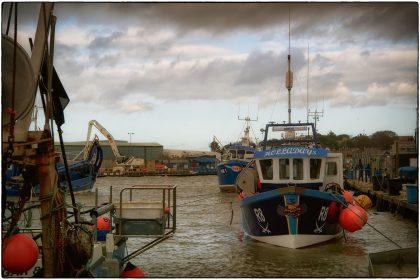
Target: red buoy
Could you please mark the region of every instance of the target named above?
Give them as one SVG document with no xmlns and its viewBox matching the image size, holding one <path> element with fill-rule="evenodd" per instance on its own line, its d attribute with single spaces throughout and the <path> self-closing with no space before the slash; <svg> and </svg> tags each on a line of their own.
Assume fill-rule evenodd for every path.
<svg viewBox="0 0 420 280">
<path fill-rule="evenodd" d="M 28 235 L 19 233 L 9 237 L 4 240 L 2 248 L 2 267 L 10 273 L 19 274 L 26 272 L 34 266 L 37 261 L 39 253 L 38 247 L 35 241 Z"/>
<path fill-rule="evenodd" d="M 340 203 L 336 201 L 331 201 L 333 202 L 330 202 L 327 215 L 327 219 L 330 221 L 337 221 L 338 219 L 341 208 L 341 204 Z"/>
<path fill-rule="evenodd" d="M 368 219 L 368 215 L 364 208 L 360 206 L 356 205 L 355 204 L 355 208 L 359 210 L 359 213 L 356 214 L 360 214 L 360 216 L 363 220 L 364 221 L 363 226 L 367 223 Z"/>
<path fill-rule="evenodd" d="M 108 217 L 104 217 L 100 216 L 99 218 L 98 216 L 97 223 L 97 229 L 100 230 L 109 230 L 110 228 L 110 219 Z"/>
<path fill-rule="evenodd" d="M 364 210 L 363 208 L 349 204 L 347 208 L 343 209 L 340 213 L 339 219 L 339 223 L 343 229 L 344 229 L 350 232 L 354 232 L 361 229 L 366 223 L 367 221 L 367 214 Z"/>
<path fill-rule="evenodd" d="M 128 262 L 126 266 L 122 272 L 120 273 L 120 277 L 125 278 L 141 278 L 145 277 L 145 275 L 143 271 L 138 267 L 134 265 L 130 262 Z"/>
<path fill-rule="evenodd" d="M 344 191 L 343 196 L 345 199 L 349 204 L 353 204 L 353 197 L 351 193 L 347 191 Z"/>
</svg>

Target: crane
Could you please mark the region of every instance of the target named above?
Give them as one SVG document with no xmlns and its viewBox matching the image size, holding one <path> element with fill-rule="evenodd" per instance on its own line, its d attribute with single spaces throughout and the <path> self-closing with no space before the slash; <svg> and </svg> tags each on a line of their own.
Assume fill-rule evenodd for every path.
<svg viewBox="0 0 420 280">
<path fill-rule="evenodd" d="M 84 155 L 84 159 L 87 159 L 92 141 L 91 143 L 90 138 L 92 130 L 92 126 L 94 126 L 107 138 L 114 155 L 117 164 L 120 163 L 124 162 L 126 158 L 122 155 L 120 153 L 113 137 L 99 122 L 95 120 L 91 120 L 88 124 L 88 128 L 86 142 L 85 146 L 83 150 Z"/>
</svg>

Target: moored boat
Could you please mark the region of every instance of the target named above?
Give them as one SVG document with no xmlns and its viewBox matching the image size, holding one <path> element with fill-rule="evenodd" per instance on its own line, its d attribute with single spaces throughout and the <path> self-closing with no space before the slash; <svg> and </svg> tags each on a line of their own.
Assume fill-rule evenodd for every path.
<svg viewBox="0 0 420 280">
<path fill-rule="evenodd" d="M 293 74 L 291 70 L 290 44 L 289 44 L 288 67 L 286 74 L 286 87 L 288 91 L 288 123 L 281 124 L 270 122 L 265 126 L 262 150 L 255 153 L 254 158 L 241 173 L 237 176 L 235 184 L 241 199 L 240 204 L 243 228 L 246 234 L 256 240 L 279 246 L 291 248 L 300 248 L 324 242 L 341 236 L 344 228 L 351 232 L 361 229 L 367 221 L 367 214 L 361 207 L 352 205 L 351 199 L 346 200 L 344 193 L 342 153 L 331 153 L 328 149 L 318 146 L 316 129 L 314 123 L 291 123 L 291 91 L 293 84 Z M 273 138 L 268 138 L 270 133 L 280 135 Z"/>
<path fill-rule="evenodd" d="M 228 149 L 229 153 L 225 160 L 217 166 L 217 171 L 219 186 L 221 190 L 234 189 L 235 180 L 238 175 L 242 170 L 247 165 L 254 155 L 255 149 L 248 146 L 236 145 L 234 146 L 229 146 Z"/>
<path fill-rule="evenodd" d="M 69 172 L 73 193 L 92 190 L 97 178 L 99 170 L 103 160 L 103 154 L 102 149 L 97 141 L 92 144 L 88 159 L 74 162 L 68 165 Z M 5 180 L 7 196 L 19 196 L 22 189 L 24 181 L 21 168 L 17 165 L 11 165 L 7 170 Z M 56 164 L 60 188 L 69 193 L 69 181 L 67 178 L 65 165 L 60 162 Z M 40 187 L 38 183 L 31 189 L 32 195 L 38 195 L 40 191 Z"/>
<path fill-rule="evenodd" d="M 340 208 L 347 203 L 341 193 L 343 193 L 343 181 L 342 156 L 338 153 L 332 153 L 316 145 L 316 141 L 308 141 L 308 139 L 289 139 L 285 138 L 281 146 L 262 150 L 256 153 L 251 163 L 256 169 L 247 168 L 237 177 L 236 186 L 242 197 L 240 204 L 244 231 L 253 239 L 280 246 L 292 248 L 298 248 L 308 246 L 342 236 L 342 229 L 339 223 Z M 312 123 L 284 124 L 275 124 L 271 123 L 266 125 L 266 134 L 270 129 L 288 132 L 289 135 L 294 130 L 298 130 L 302 128 L 306 131 L 308 127 L 314 128 Z"/>
<path fill-rule="evenodd" d="M 225 148 L 227 152 L 224 154 L 222 154 L 222 161 L 217 167 L 217 173 L 219 185 L 220 190 L 224 192 L 235 191 L 235 184 L 236 178 L 243 168 L 245 168 L 253 157 L 257 149 L 250 145 L 250 138 L 249 136 L 250 126 L 249 122 L 252 120 L 248 117 L 244 119 L 246 122 L 244 134 L 239 145 L 230 145 Z"/>
</svg>

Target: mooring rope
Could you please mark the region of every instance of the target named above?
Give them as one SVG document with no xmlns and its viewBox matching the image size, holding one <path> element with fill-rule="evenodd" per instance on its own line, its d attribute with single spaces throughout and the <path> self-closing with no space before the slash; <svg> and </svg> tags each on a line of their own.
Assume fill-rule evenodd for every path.
<svg viewBox="0 0 420 280">
<path fill-rule="evenodd" d="M 402 248 L 402 247 L 390 238 L 385 235 L 385 234 L 381 232 L 372 225 L 367 221 L 366 222 L 367 226 L 368 225 L 378 233 L 388 240 L 392 243 L 396 245 L 397 247 Z M 340 200 L 334 193 L 331 193 L 332 196 L 338 199 L 337 200 L 337 201 L 347 208 L 348 207 L 348 203 L 347 205 Z M 351 209 L 348 209 L 351 211 L 357 216 L 363 220 L 365 219 L 362 217 L 357 213 Z M 360 205 L 356 200 L 356 203 Z"/>
</svg>

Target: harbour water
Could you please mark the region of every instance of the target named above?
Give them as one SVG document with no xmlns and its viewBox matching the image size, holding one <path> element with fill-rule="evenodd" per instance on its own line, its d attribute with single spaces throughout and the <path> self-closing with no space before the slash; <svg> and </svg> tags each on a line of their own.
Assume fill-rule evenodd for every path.
<svg viewBox="0 0 420 280">
<path fill-rule="evenodd" d="M 147 177 L 99 177 L 95 185 L 101 195 L 106 195 L 111 185 L 116 189 L 142 184 L 177 185 L 177 229 L 175 235 L 133 259 L 132 262 L 142 268 L 147 277 L 242 277 L 368 277 L 368 253 L 398 248 L 397 244 L 402 247 L 418 246 L 418 226 L 416 221 L 405 219 L 387 212 L 379 212 L 370 208 L 368 224 L 360 232 L 346 233 L 346 237 L 303 249 L 293 249 L 283 248 L 255 241 L 244 235 L 241 225 L 239 203 L 235 193 L 221 193 L 218 187 L 217 176 L 206 176 L 174 177 L 155 176 Z M 129 253 L 142 245 L 142 239 L 129 239 L 128 244 Z M 93 195 L 93 192 L 77 195 L 81 197 Z"/>
</svg>

